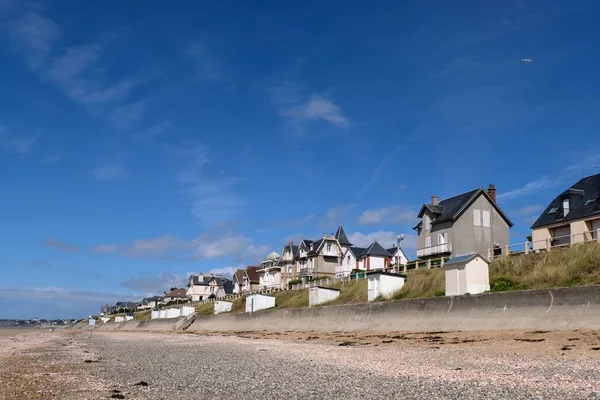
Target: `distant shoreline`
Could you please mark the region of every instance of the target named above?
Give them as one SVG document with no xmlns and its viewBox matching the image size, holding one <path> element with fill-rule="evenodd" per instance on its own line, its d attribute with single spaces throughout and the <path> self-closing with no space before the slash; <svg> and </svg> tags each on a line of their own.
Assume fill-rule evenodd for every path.
<svg viewBox="0 0 600 400">
<path fill-rule="evenodd" d="M 8 337 L 28 333 L 40 331 L 41 330 L 37 327 L 0 327 L 0 337 Z"/>
</svg>

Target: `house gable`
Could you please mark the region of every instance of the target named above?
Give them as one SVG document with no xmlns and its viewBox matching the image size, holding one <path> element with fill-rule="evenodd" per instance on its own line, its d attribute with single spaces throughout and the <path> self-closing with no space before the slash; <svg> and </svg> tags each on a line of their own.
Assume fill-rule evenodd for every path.
<svg viewBox="0 0 600 400">
<path fill-rule="evenodd" d="M 460 218 L 464 213 L 480 196 L 484 196 L 487 200 L 498 213 L 511 228 L 513 224 L 499 207 L 496 202 L 492 201 L 487 192 L 482 187 L 474 190 L 442 200 L 438 205 L 428 204 L 424 204 L 417 217 L 422 218 L 426 215 L 431 216 L 431 226 L 447 222 L 453 222 Z M 412 229 L 418 230 L 422 228 L 422 221 Z"/>
</svg>

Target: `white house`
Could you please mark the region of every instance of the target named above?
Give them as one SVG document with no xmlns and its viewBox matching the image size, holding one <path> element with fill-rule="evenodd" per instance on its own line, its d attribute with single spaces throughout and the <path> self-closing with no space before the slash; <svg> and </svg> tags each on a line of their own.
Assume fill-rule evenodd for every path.
<svg viewBox="0 0 600 400">
<path fill-rule="evenodd" d="M 368 285 L 368 301 L 373 301 L 380 296 L 387 298 L 391 296 L 403 287 L 406 280 L 406 275 L 390 273 L 391 272 L 378 271 L 375 271 L 367 273 Z"/>
<path fill-rule="evenodd" d="M 206 276 L 201 273 L 197 275 L 190 276 L 186 295 L 194 301 L 199 301 L 212 298 L 220 298 L 233 293 L 233 285 L 232 281 L 219 275 L 210 275 Z"/>
<path fill-rule="evenodd" d="M 390 255 L 391 256 L 390 265 L 406 265 L 408 262 L 408 258 L 402 248 L 396 245 L 392 245 L 394 246 L 391 248 L 386 249 L 387 251 Z"/>
<path fill-rule="evenodd" d="M 446 296 L 462 295 L 467 293 L 474 294 L 485 292 L 490 290 L 489 279 L 489 261 L 479 254 L 471 254 L 454 258 L 447 261 L 444 266 L 445 270 L 445 292 Z"/>
<path fill-rule="evenodd" d="M 347 248 L 338 267 L 336 267 L 336 277 L 342 277 L 349 276 L 352 270 L 364 270 L 368 271 L 385 269 L 393 265 L 407 264 L 408 260 L 402 249 L 398 247 L 394 247 L 390 249 L 386 250 L 375 240 L 369 247 L 363 248 L 351 246 Z"/>
<path fill-rule="evenodd" d="M 280 255 L 276 252 L 273 251 L 267 255 L 266 259 L 262 263 L 257 271 L 259 279 L 259 284 L 261 289 L 283 288 L 282 283 L 282 279 L 280 260 Z"/>
</svg>

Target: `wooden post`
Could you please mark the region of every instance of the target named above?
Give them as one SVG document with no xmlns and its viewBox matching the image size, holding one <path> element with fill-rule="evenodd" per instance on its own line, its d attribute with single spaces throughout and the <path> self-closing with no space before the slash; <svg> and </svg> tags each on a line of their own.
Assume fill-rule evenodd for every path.
<svg viewBox="0 0 600 400">
<path fill-rule="evenodd" d="M 548 238 L 546 238 L 546 249 L 549 253 L 551 250 L 551 240 Z"/>
<path fill-rule="evenodd" d="M 524 252 L 526 255 L 529 254 L 529 241 L 526 241 L 525 243 L 525 247 Z"/>
<path fill-rule="evenodd" d="M 487 256 L 488 260 L 492 260 L 493 249 L 492 251 L 492 249 L 488 249 L 487 252 Z"/>
<path fill-rule="evenodd" d="M 415 269 L 416 271 L 419 267 L 419 262 L 417 261 L 415 261 Z"/>
<path fill-rule="evenodd" d="M 600 229 L 597 229 L 596 232 L 596 241 L 600 243 Z"/>
<path fill-rule="evenodd" d="M 426 263 L 428 269 L 431 269 L 431 259 L 428 259 L 427 261 L 427 265 Z"/>
<path fill-rule="evenodd" d="M 442 256 L 440 263 L 440 268 L 442 268 L 443 270 L 445 262 L 443 257 Z"/>
<path fill-rule="evenodd" d="M 505 254 L 503 255 L 508 256 L 510 253 L 510 245 L 506 245 L 505 248 Z"/>
<path fill-rule="evenodd" d="M 407 272 L 407 264 L 404 264 L 403 267 L 403 273 L 406 274 Z"/>
</svg>

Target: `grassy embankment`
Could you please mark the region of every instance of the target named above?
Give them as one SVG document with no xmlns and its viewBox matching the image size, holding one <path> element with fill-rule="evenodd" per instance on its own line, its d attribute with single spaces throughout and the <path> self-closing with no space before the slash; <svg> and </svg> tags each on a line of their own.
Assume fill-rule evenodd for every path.
<svg viewBox="0 0 600 400">
<path fill-rule="evenodd" d="M 557 250 L 547 253 L 541 253 L 504 257 L 493 261 L 490 265 L 490 281 L 491 291 L 499 291 L 537 289 L 543 289 L 555 287 L 564 287 L 591 284 L 600 284 L 600 244 L 594 243 L 588 243 L 570 248 Z M 445 284 L 444 269 L 422 269 L 409 272 L 407 281 L 404 287 L 394 295 L 394 299 L 430 297 L 444 295 Z"/>
</svg>

